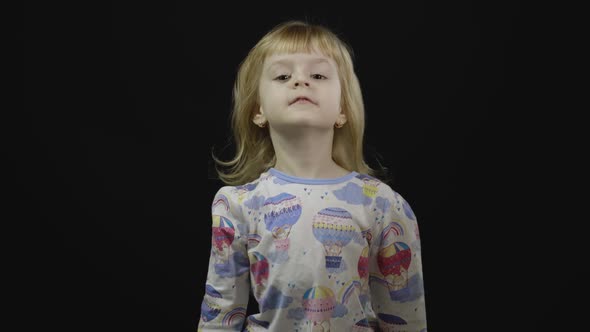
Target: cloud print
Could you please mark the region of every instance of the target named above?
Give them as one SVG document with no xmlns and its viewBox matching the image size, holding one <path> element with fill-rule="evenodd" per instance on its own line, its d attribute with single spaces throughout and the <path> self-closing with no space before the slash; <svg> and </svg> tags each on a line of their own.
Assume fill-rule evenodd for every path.
<svg viewBox="0 0 590 332">
<path fill-rule="evenodd" d="M 413 301 L 417 299 L 423 295 L 423 282 L 419 275 L 415 275 L 410 278 L 408 282 L 408 286 L 402 289 L 395 291 L 390 291 L 390 298 L 394 301 L 405 302 L 409 301 Z"/>
<path fill-rule="evenodd" d="M 369 197 L 363 194 L 363 189 L 358 185 L 354 183 L 348 183 L 346 186 L 340 189 L 333 191 L 333 193 L 339 200 L 344 201 L 350 204 L 359 205 L 368 205 L 372 202 L 372 198 Z"/>
<path fill-rule="evenodd" d="M 326 271 L 330 273 L 337 274 L 341 273 L 347 270 L 347 265 L 345 261 L 343 259 L 338 267 L 326 267 Z"/>
<path fill-rule="evenodd" d="M 239 190 L 245 190 L 249 192 L 253 190 L 258 186 L 258 182 L 253 182 L 255 183 L 251 183 L 235 187 Z"/>
<path fill-rule="evenodd" d="M 416 220 L 416 219 L 415 215 L 408 202 L 404 200 L 403 201 L 403 206 L 404 212 L 408 218 L 413 219 L 411 220 Z"/>
<path fill-rule="evenodd" d="M 244 202 L 244 205 L 250 209 L 254 210 L 258 210 L 259 209 L 263 206 L 265 199 L 265 197 L 256 195 L 250 199 Z"/>
<path fill-rule="evenodd" d="M 391 202 L 387 199 L 383 197 L 377 197 L 376 200 L 376 207 L 384 213 L 386 213 L 389 209 L 391 206 Z"/>
<path fill-rule="evenodd" d="M 261 305 L 261 311 L 263 312 L 271 309 L 284 308 L 288 306 L 293 300 L 293 298 L 282 294 L 276 287 L 272 286 L 268 290 L 266 295 L 263 299 Z"/>
<path fill-rule="evenodd" d="M 346 306 L 338 302 L 333 310 L 332 315 L 333 318 L 337 317 L 341 317 L 345 316 L 348 312 L 348 310 Z"/>
<path fill-rule="evenodd" d="M 225 264 L 215 264 L 215 272 L 221 277 L 235 277 L 243 274 L 249 271 L 249 259 L 240 252 L 236 250 L 231 257 Z"/>
<path fill-rule="evenodd" d="M 304 308 L 300 307 L 292 309 L 291 308 L 288 312 L 287 318 L 289 319 L 302 320 L 304 317 Z"/>
<path fill-rule="evenodd" d="M 236 226 L 240 235 L 238 236 L 243 237 L 247 237 L 247 235 L 249 232 L 249 227 L 247 224 L 243 223 L 238 223 L 240 224 L 236 224 Z"/>
</svg>

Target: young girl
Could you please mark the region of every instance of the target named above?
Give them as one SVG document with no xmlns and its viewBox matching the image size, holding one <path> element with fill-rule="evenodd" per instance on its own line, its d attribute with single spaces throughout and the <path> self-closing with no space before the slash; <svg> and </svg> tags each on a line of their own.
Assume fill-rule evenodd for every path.
<svg viewBox="0 0 590 332">
<path fill-rule="evenodd" d="M 410 206 L 401 195 L 379 179 L 363 159 L 364 109 L 360 86 L 354 71 L 350 48 L 327 28 L 293 20 L 275 27 L 258 42 L 241 64 L 235 84 L 232 123 L 237 148 L 235 158 L 226 163 L 214 157 L 221 166 L 230 166 L 228 171 L 217 171 L 225 185 L 216 193 L 212 206 L 212 248 L 198 331 L 226 330 L 271 331 L 427 331 L 418 224 Z M 259 313 L 245 317 L 250 289 L 258 303 Z"/>
</svg>

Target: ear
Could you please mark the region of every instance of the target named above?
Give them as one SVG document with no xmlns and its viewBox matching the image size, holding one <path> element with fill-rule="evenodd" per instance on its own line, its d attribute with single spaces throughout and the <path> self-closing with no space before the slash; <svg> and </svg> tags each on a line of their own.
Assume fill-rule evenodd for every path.
<svg viewBox="0 0 590 332">
<path fill-rule="evenodd" d="M 262 107 L 260 107 L 258 112 L 255 115 L 253 119 L 253 122 L 257 125 L 261 125 L 267 122 L 267 120 L 264 114 Z"/>
<path fill-rule="evenodd" d="M 347 122 L 347 118 L 345 114 L 341 111 L 338 116 L 337 121 L 337 123 L 340 123 L 342 125 L 346 123 Z"/>
</svg>

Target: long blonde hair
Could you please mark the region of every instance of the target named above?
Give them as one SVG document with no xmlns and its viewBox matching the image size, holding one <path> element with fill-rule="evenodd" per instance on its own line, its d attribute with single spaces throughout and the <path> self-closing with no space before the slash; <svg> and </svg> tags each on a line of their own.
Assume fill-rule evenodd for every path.
<svg viewBox="0 0 590 332">
<path fill-rule="evenodd" d="M 264 172 L 275 165 L 276 157 L 268 129 L 262 129 L 255 125 L 252 120 L 259 107 L 259 82 L 264 61 L 269 56 L 275 54 L 294 53 L 303 51 L 310 52 L 315 48 L 335 61 L 340 79 L 341 87 L 341 105 L 348 122 L 341 128 L 335 130 L 332 154 L 334 161 L 347 170 L 375 176 L 386 169 L 382 167 L 379 171 L 374 170 L 365 162 L 363 152 L 363 143 L 365 124 L 365 110 L 360 85 L 353 68 L 352 49 L 333 32 L 325 27 L 300 21 L 288 21 L 276 26 L 260 39 L 240 64 L 233 90 L 233 107 L 231 117 L 231 125 L 236 149 L 234 158 L 228 161 L 223 161 L 212 155 L 217 165 L 227 168 L 225 171 L 216 166 L 217 173 L 221 181 L 228 185 L 241 185 L 256 179 Z"/>
</svg>

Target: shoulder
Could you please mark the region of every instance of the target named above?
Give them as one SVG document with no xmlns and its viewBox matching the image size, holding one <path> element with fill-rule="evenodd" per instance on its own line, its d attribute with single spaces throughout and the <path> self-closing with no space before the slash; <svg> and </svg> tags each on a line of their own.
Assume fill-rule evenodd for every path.
<svg viewBox="0 0 590 332">
<path fill-rule="evenodd" d="M 235 186 L 227 185 L 223 186 L 218 189 L 214 196 L 214 203 L 220 200 L 225 201 L 231 204 L 237 204 L 243 202 L 244 198 L 248 196 L 256 190 L 261 182 L 260 178 L 253 181 L 240 185 L 233 185 Z"/>
<path fill-rule="evenodd" d="M 409 202 L 400 193 L 389 186 L 385 184 L 384 189 L 384 195 L 388 200 L 390 204 L 391 213 L 399 218 L 408 219 L 412 221 L 416 221 L 416 217 Z"/>
<path fill-rule="evenodd" d="M 380 197 L 385 198 L 392 199 L 398 194 L 392 187 L 383 181 L 375 177 L 366 174 L 358 173 L 352 180 L 364 188 L 367 193 L 371 194 L 376 197 Z"/>
<path fill-rule="evenodd" d="M 389 212 L 407 217 L 410 219 L 415 220 L 416 218 L 409 203 L 400 192 L 399 192 L 390 185 L 374 177 L 364 174 L 358 174 L 355 178 L 356 181 L 362 181 L 358 183 L 365 187 L 364 190 L 374 191 L 374 196 L 375 198 L 374 203 L 376 207 L 385 212 Z"/>
<path fill-rule="evenodd" d="M 236 190 L 236 186 L 231 186 L 227 185 L 221 187 L 215 192 L 214 197 L 214 201 L 223 200 L 228 200 L 232 198 L 235 194 Z"/>
</svg>

